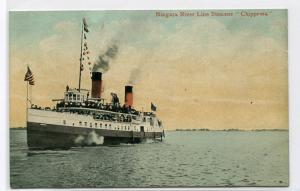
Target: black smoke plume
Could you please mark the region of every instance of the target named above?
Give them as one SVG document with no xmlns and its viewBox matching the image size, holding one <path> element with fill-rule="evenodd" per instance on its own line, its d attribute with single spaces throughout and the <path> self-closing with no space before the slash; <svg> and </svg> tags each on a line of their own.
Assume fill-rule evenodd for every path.
<svg viewBox="0 0 300 191">
<path fill-rule="evenodd" d="M 129 79 L 127 83 L 133 85 L 135 85 L 139 79 L 141 75 L 140 72 L 141 74 L 141 69 L 142 68 L 138 67 L 134 69 L 133 69 L 130 74 Z"/>
<path fill-rule="evenodd" d="M 110 46 L 109 46 L 107 50 L 106 50 L 104 54 L 102 53 L 99 55 L 97 60 L 93 66 L 92 72 L 99 71 L 104 72 L 108 71 L 108 70 L 110 66 L 110 61 L 116 57 L 118 52 L 118 46 L 114 44 Z"/>
<path fill-rule="evenodd" d="M 152 56 L 152 54 L 150 53 L 146 53 L 143 57 L 143 59 L 141 59 L 138 66 L 132 70 L 131 70 L 128 81 L 127 80 L 127 84 L 134 85 L 135 85 L 144 77 L 146 76 L 141 73 L 145 70 L 145 66 L 150 63 L 148 61 L 148 59 L 149 61 Z"/>
</svg>

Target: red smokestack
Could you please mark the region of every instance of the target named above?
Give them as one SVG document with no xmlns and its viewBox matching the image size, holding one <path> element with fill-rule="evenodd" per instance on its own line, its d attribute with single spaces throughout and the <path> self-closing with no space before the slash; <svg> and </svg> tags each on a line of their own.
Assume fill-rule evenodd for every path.
<svg viewBox="0 0 300 191">
<path fill-rule="evenodd" d="M 92 85 L 91 96 L 93 98 L 101 98 L 102 81 L 102 73 L 100 72 L 92 72 L 92 78 L 91 76 L 92 81 Z"/>
<path fill-rule="evenodd" d="M 128 107 L 130 106 L 131 108 L 133 104 L 133 87 L 131 86 L 125 86 L 125 106 Z"/>
</svg>

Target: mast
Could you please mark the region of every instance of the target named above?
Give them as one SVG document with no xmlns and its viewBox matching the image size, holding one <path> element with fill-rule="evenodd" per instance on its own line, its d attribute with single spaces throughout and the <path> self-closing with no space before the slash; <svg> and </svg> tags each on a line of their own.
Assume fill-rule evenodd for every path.
<svg viewBox="0 0 300 191">
<path fill-rule="evenodd" d="M 83 44 L 83 40 L 86 40 L 86 33 L 88 33 L 89 32 L 87 23 L 85 18 L 82 19 L 81 36 L 81 44 L 80 51 L 79 74 L 79 79 L 78 90 L 80 93 L 81 87 L 81 74 L 84 68 L 83 67 L 83 63 L 82 63 L 84 59 L 83 56 L 86 55 L 86 57 L 87 60 L 89 60 L 89 56 L 87 56 L 87 54 L 89 54 L 88 48 L 87 46 L 87 42 L 84 42 L 84 44 Z M 89 65 L 92 63 L 88 62 Z M 84 49 L 83 50 L 83 45 L 84 45 Z"/>
<path fill-rule="evenodd" d="M 25 93 L 27 93 L 26 104 L 26 125 L 27 127 L 28 117 L 28 107 L 29 109 L 28 104 L 28 99 L 29 101 L 28 95 L 28 91 L 29 81 L 27 81 L 27 85 L 26 88 L 27 92 Z"/>
<path fill-rule="evenodd" d="M 27 66 L 27 71 L 24 78 L 24 82 L 25 80 L 27 84 L 26 85 L 26 124 L 28 121 L 28 107 L 29 109 L 28 102 L 30 101 L 29 96 L 29 85 L 34 85 L 34 78 L 33 74 L 28 65 Z"/>
<path fill-rule="evenodd" d="M 81 47 L 80 58 L 79 73 L 79 81 L 78 90 L 80 93 L 81 85 L 81 79 L 82 65 L 82 50 L 83 36 L 83 32 L 84 24 L 82 20 L 82 25 L 81 30 L 82 28 L 81 35 Z"/>
</svg>

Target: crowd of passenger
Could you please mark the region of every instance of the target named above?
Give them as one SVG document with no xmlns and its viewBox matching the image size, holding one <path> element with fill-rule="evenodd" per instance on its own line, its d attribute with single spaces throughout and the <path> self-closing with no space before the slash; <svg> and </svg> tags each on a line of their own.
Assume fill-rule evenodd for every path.
<svg viewBox="0 0 300 191">
<path fill-rule="evenodd" d="M 125 107 L 125 105 L 121 106 L 119 104 L 105 103 L 99 103 L 88 101 L 82 103 L 70 102 L 61 102 L 57 103 L 56 108 L 68 108 L 73 107 L 86 108 L 95 109 L 99 109 L 107 111 L 123 113 L 138 115 L 139 113 L 138 111 L 130 107 Z"/>
<path fill-rule="evenodd" d="M 132 120 L 130 116 L 131 115 L 125 115 L 125 114 L 138 115 L 141 113 L 141 112 L 134 109 L 129 106 L 130 107 L 125 107 L 125 105 L 121 106 L 119 104 L 94 102 L 88 101 L 82 103 L 70 102 L 65 102 L 63 101 L 56 104 L 56 107 L 51 108 L 49 107 L 42 108 L 42 107 L 33 104 L 32 103 L 31 108 L 35 109 L 48 110 L 64 112 L 66 111 L 83 115 L 92 115 L 96 119 L 103 120 L 118 121 L 127 122 L 131 122 Z M 109 113 L 99 113 L 98 111 L 88 110 L 82 110 L 81 108 L 97 109 L 101 109 L 101 110 L 119 113 L 123 113 L 124 115 L 117 115 Z M 143 112 L 144 115 L 149 116 L 156 116 L 151 112 Z M 75 108 L 80 108 L 78 109 Z"/>
</svg>

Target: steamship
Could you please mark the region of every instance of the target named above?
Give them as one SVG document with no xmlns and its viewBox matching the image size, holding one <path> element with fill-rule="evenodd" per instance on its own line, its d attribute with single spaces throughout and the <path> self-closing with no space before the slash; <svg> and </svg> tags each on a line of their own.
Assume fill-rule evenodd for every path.
<svg viewBox="0 0 300 191">
<path fill-rule="evenodd" d="M 123 143 L 139 143 L 143 142 L 147 139 L 162 140 L 164 136 L 164 131 L 162 121 L 156 115 L 156 107 L 151 102 L 151 111 L 147 112 L 134 109 L 133 104 L 133 86 L 129 85 L 125 86 L 125 100 L 122 106 L 116 93 L 111 93 L 111 103 L 102 98 L 102 71 L 91 71 L 91 90 L 80 89 L 82 58 L 80 61 L 79 88 L 71 88 L 67 86 L 62 99 L 53 99 L 52 101 L 56 102 L 55 106 L 42 108 L 33 104 L 27 108 L 27 144 L 30 149 L 40 149 L 67 148 L 79 146 L 112 145 Z M 81 49 L 81 56 L 83 55 Z"/>
</svg>

